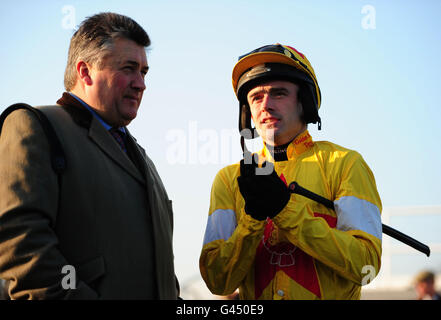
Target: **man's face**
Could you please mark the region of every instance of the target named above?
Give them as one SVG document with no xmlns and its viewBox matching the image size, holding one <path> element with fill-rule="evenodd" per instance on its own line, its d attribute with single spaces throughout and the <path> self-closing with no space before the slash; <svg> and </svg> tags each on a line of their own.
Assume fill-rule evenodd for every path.
<svg viewBox="0 0 441 320">
<path fill-rule="evenodd" d="M 146 87 L 144 81 L 145 76 L 148 70 L 148 67 L 145 49 L 132 40 L 122 38 L 114 40 L 114 46 L 110 54 L 104 58 L 101 70 L 95 67 L 91 67 L 90 74 L 92 85 L 88 87 L 88 94 L 90 98 L 90 104 L 106 122 L 115 127 L 126 126 L 136 117 L 143 93 Z"/>
<path fill-rule="evenodd" d="M 416 284 L 416 291 L 419 298 L 426 298 L 426 296 L 430 296 L 435 293 L 434 282 L 428 281 L 422 281 Z"/>
<path fill-rule="evenodd" d="M 297 98 L 299 88 L 296 84 L 286 81 L 269 81 L 255 87 L 248 92 L 247 98 L 253 121 L 259 134 L 266 143 L 272 145 L 282 145 L 289 142 L 307 127 L 301 120 L 301 105 Z"/>
</svg>

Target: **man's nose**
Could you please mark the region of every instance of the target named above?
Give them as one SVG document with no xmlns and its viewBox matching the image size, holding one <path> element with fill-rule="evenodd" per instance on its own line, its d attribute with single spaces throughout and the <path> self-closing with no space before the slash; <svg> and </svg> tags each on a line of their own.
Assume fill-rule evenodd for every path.
<svg viewBox="0 0 441 320">
<path fill-rule="evenodd" d="M 144 91 L 146 88 L 144 76 L 140 73 L 139 73 L 133 77 L 135 78 L 133 79 L 131 84 L 132 88 L 136 89 L 140 91 Z"/>
<path fill-rule="evenodd" d="M 265 94 L 263 97 L 261 105 L 261 110 L 264 111 L 273 110 L 273 100 L 269 94 Z"/>
</svg>

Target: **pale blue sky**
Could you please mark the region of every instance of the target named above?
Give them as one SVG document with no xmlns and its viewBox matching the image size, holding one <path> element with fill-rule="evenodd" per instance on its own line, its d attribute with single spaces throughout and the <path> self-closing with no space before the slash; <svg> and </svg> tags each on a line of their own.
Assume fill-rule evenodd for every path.
<svg viewBox="0 0 441 320">
<path fill-rule="evenodd" d="M 314 67 L 322 93 L 322 106 L 320 110 L 323 126 L 319 132 L 314 125 L 309 128 L 315 140 L 327 140 L 358 151 L 362 154 L 374 173 L 384 206 L 440 205 L 441 201 L 440 109 L 438 97 L 440 90 L 441 1 L 333 1 L 244 1 L 17 1 L 0 3 L 0 35 L 2 42 L 0 57 L 2 72 L 0 79 L 0 112 L 9 105 L 19 101 L 37 105 L 54 103 L 63 91 L 63 77 L 69 42 L 74 30 L 66 29 L 66 8 L 74 8 L 76 26 L 86 17 L 102 11 L 118 12 L 132 17 L 146 29 L 153 41 L 147 57 L 151 68 L 147 78 L 147 87 L 138 118 L 128 127 L 154 161 L 174 204 L 175 216 L 175 252 L 177 274 L 183 280 L 198 272 L 198 261 L 208 210 L 210 187 L 215 174 L 223 166 L 240 160 L 239 138 L 228 139 L 227 133 L 235 133 L 237 129 L 238 106 L 231 85 L 231 72 L 238 56 L 262 45 L 278 42 L 292 46 L 305 54 Z M 176 133 L 181 133 L 180 141 L 186 141 L 180 155 L 185 163 L 173 163 L 168 156 L 176 143 Z M 375 29 L 364 29 L 362 8 L 368 4 L 375 9 Z M 202 156 L 209 146 L 217 144 L 219 153 L 207 164 Z M 430 226 L 436 232 L 441 226 L 436 224 Z M 431 239 L 418 239 L 427 243 Z"/>
</svg>

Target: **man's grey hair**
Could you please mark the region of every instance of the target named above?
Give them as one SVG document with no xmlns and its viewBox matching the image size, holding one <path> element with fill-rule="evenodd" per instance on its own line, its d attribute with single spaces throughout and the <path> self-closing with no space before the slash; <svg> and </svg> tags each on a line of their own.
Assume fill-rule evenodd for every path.
<svg viewBox="0 0 441 320">
<path fill-rule="evenodd" d="M 99 69 L 103 67 L 102 61 L 109 53 L 113 47 L 114 41 L 119 38 L 129 39 L 146 48 L 150 45 L 150 38 L 144 29 L 136 22 L 132 19 L 123 15 L 112 13 L 101 13 L 90 17 L 83 21 L 72 37 L 68 53 L 68 59 L 64 77 L 64 83 L 66 91 L 71 91 L 74 87 L 77 81 L 77 74 L 76 65 L 79 61 L 83 61 Z"/>
</svg>

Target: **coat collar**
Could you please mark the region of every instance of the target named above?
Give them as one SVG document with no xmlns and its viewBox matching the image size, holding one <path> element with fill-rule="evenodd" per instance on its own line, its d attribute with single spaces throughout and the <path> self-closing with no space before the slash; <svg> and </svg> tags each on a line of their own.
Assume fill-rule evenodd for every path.
<svg viewBox="0 0 441 320">
<path fill-rule="evenodd" d="M 90 127 L 93 116 L 77 99 L 72 96 L 67 92 L 64 92 L 61 98 L 57 102 L 57 104 L 63 106 L 65 110 L 69 113 L 74 121 L 80 126 L 86 128 Z"/>
<path fill-rule="evenodd" d="M 60 105 L 70 114 L 72 118 L 78 125 L 87 129 L 89 138 L 109 157 L 113 160 L 123 169 L 143 184 L 146 184 L 145 173 L 146 168 L 143 166 L 143 175 L 133 162 L 125 152 L 123 152 L 112 136 L 108 132 L 97 118 L 93 116 L 91 112 L 84 107 L 79 101 L 68 93 L 64 92 L 61 98 L 56 103 Z M 127 136 L 127 143 L 131 145 L 136 157 L 141 157 L 142 162 L 138 159 L 134 160 L 140 163 L 146 163 L 142 156 L 134 139 L 126 127 L 125 129 Z"/>
</svg>

